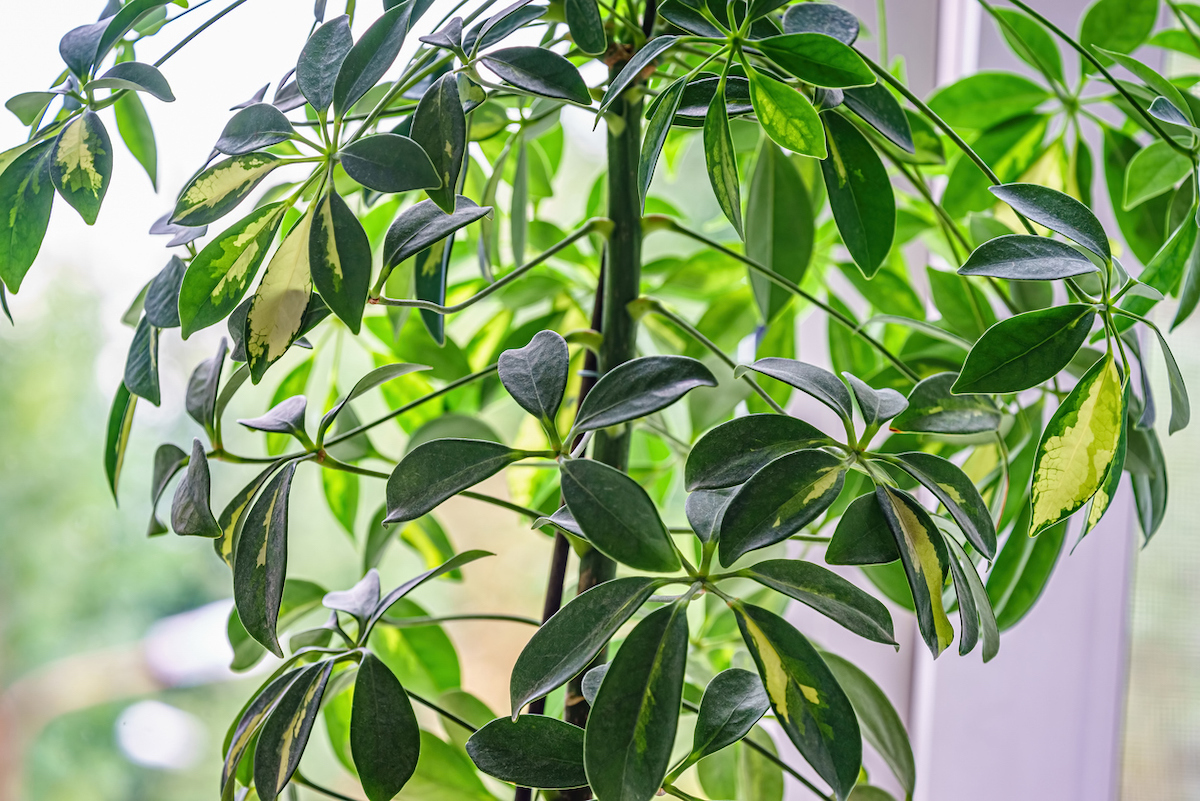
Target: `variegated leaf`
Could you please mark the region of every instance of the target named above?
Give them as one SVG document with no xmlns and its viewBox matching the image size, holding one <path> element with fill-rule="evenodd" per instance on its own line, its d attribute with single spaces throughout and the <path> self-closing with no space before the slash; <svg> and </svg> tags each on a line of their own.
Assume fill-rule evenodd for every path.
<svg viewBox="0 0 1200 801">
<path fill-rule="evenodd" d="M 282 357 L 300 334 L 312 291 L 309 238 L 313 219 L 313 210 L 309 209 L 288 233 L 272 258 L 251 303 L 246 321 L 245 340 L 246 353 L 253 381 L 257 383 L 270 365 Z"/>
<path fill-rule="evenodd" d="M 263 801 L 273 801 L 283 789 L 294 773 L 306 746 L 334 664 L 331 659 L 308 667 L 285 692 L 262 726 L 254 756 L 254 783 L 259 798 Z"/>
<path fill-rule="evenodd" d="M 101 120 L 94 112 L 88 111 L 66 126 L 56 139 L 50 159 L 50 177 L 56 188 L 66 201 L 76 209 L 87 224 L 92 225 L 96 221 L 112 172 L 112 143 Z"/>
<path fill-rule="evenodd" d="M 192 226 L 205 225 L 214 222 L 232 210 L 272 171 L 283 163 L 278 158 L 266 152 L 255 152 L 226 159 L 203 171 L 190 182 L 179 197 L 171 217 L 170 223 Z"/>
<path fill-rule="evenodd" d="M 321 200 L 316 209 L 309 237 L 309 260 L 313 284 L 333 312 L 346 323 L 354 334 L 359 332 L 371 276 L 372 258 L 370 243 L 360 222 L 338 193 L 332 188 Z"/>
</svg>

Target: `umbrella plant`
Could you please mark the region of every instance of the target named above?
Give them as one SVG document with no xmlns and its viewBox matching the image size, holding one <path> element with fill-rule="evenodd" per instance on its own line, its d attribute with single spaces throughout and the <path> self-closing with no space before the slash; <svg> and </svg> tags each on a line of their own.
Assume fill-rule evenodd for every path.
<svg viewBox="0 0 1200 801">
<path fill-rule="evenodd" d="M 912 614 L 928 652 L 997 655 L 1003 633 L 1031 610 L 1065 548 L 1098 525 L 1127 473 L 1145 540 L 1162 524 L 1168 485 L 1148 371 L 1165 360 L 1171 434 L 1189 424 L 1188 396 L 1154 307 L 1174 295 L 1173 329 L 1192 314 L 1200 297 L 1197 185 L 1200 107 L 1191 76 L 1166 78 L 1146 63 L 1171 50 L 1200 57 L 1200 6 L 1167 1 L 1172 25 L 1156 32 L 1159 0 L 1096 0 L 1072 37 L 1022 0 L 981 5 L 1027 70 L 972 74 L 923 98 L 907 87 L 903 56 L 889 52 L 884 18 L 870 30 L 835 3 L 756 0 L 346 1 L 280 6 L 278 14 L 314 15 L 295 64 L 248 65 L 286 77 L 234 106 L 207 159 L 150 228 L 172 254 L 124 316 L 134 333 L 108 425 L 103 462 L 115 497 L 137 406 L 160 403 L 159 339 L 205 333 L 216 349 L 178 389 L 197 436 L 155 453 L 148 534 L 206 537 L 231 573 L 233 669 L 247 670 L 272 653 L 273 669 L 229 727 L 216 795 L 272 801 L 290 785 L 345 799 L 304 772 L 301 757 L 320 728 L 365 797 L 648 800 L 653 797 L 780 800 L 785 772 L 821 798 L 886 799 L 881 783 L 911 795 L 918 777 L 901 718 L 867 674 L 791 624 L 783 608 L 794 599 L 871 642 L 898 648 L 892 614 Z M 148 106 L 174 101 L 171 58 L 183 47 L 216 49 L 244 0 L 110 0 L 98 19 L 62 36 L 63 72 L 6 103 L 30 133 L 0 157 L 0 297 L 6 314 L 41 246 L 56 197 L 93 225 L 112 179 L 114 147 L 125 146 L 155 181 L 158 155 Z M 456 550 L 440 509 L 455 496 L 476 504 L 475 514 L 516 517 L 548 545 L 545 608 L 539 620 L 498 607 L 441 616 L 416 603 L 423 585 L 486 579 L 489 552 Z M 362 579 L 346 590 L 288 573 L 289 529 L 319 522 L 289 519 L 290 494 L 300 473 L 319 476 L 331 514 L 322 547 L 358 549 Z M 450 630 L 461 619 L 500 620 L 526 643 L 510 672 L 510 706 L 495 710 L 463 690 Z M 571 157 L 583 126 L 604 132 L 606 165 L 590 188 Z M 394 588 L 382 586 L 377 564 L 400 547 L 426 567 Z M 231 399 L 254 394 L 262 416 L 229 421 Z M 266 433 L 253 451 L 231 444 L 230 425 Z M 241 478 L 233 497 L 214 497 L 212 470 Z M 878 751 L 893 777 L 867 775 L 863 748 Z M 800 324 L 825 327 L 827 348 L 797 340 Z"/>
</svg>

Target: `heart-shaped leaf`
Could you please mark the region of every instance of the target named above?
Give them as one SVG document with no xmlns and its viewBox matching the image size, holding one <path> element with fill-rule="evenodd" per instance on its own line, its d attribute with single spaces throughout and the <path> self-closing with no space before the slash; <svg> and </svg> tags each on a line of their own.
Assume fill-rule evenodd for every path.
<svg viewBox="0 0 1200 801">
<path fill-rule="evenodd" d="M 569 374 L 570 357 L 566 341 L 554 331 L 542 331 L 535 334 L 526 347 L 503 351 L 498 360 L 499 378 L 511 396 L 523 409 L 536 417 L 545 426 L 552 428 L 564 395 Z"/>
</svg>

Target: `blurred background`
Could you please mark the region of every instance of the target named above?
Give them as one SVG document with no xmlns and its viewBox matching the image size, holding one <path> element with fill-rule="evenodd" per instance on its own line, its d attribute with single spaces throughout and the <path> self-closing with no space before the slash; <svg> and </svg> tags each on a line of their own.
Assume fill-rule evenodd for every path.
<svg viewBox="0 0 1200 801">
<path fill-rule="evenodd" d="M 261 676 L 230 673 L 225 621 L 232 603 L 228 572 L 204 541 L 173 537 L 145 539 L 152 454 L 160 442 L 187 443 L 196 431 L 181 412 L 187 372 L 214 350 L 219 331 L 208 331 L 183 344 L 174 335 L 162 339 L 163 405 L 139 407 L 116 508 L 104 480 L 101 457 L 105 421 L 132 333 L 119 318 L 142 285 L 162 268 L 169 254 L 147 231 L 208 152 L 233 106 L 292 65 L 308 31 L 310 2 L 254 0 L 173 59 L 167 72 L 179 103 L 148 103 L 159 146 L 159 194 L 126 150 L 118 146 L 110 196 L 94 229 L 58 203 L 38 264 L 10 306 L 17 325 L 0 324 L 0 797 L 36 801 L 190 800 L 214 798 L 224 729 Z M 1060 566 L 1045 603 L 1067 605 L 1075 618 L 1092 616 L 1113 643 L 1099 668 L 1115 679 L 1082 696 L 1106 712 L 1102 724 L 1115 744 L 1111 763 L 1074 766 L 1097 777 L 1098 797 L 1171 800 L 1200 798 L 1200 586 L 1199 498 L 1189 488 L 1200 476 L 1200 425 L 1164 440 L 1174 490 L 1166 522 L 1150 548 L 1137 551 L 1127 487 L 1108 524 Z M 466 501 L 455 501 L 444 516 L 456 547 L 496 549 L 486 582 L 437 583 L 419 599 L 446 611 L 491 609 L 538 616 L 550 541 L 514 519 Z M 893 1 L 892 50 L 914 54 L 910 74 L 919 92 L 982 63 L 1020 69 L 970 2 Z M 50 4 L 6 3 L 0 34 L 0 98 L 40 87 L 61 69 L 56 43 L 67 29 L 98 16 L 99 0 L 54 0 Z M 334 522 L 310 471 L 292 501 L 292 515 L 309 523 L 295 528 L 290 575 L 319 575 L 333 588 L 359 578 L 359 553 Z M 461 623 L 449 631 L 458 649 L 464 687 L 496 709 L 506 709 L 507 672 L 529 631 L 496 624 Z M 559 202 L 576 211 L 601 166 L 602 142 L 586 115 L 566 112 L 568 169 L 559 175 Z M 1187 380 L 1200 384 L 1200 317 L 1171 337 Z M 1018 743 L 1039 721 L 995 726 L 983 719 L 970 732 L 1021 753 Z M 421 567 L 415 555 L 393 548 L 381 567 L 386 584 Z M 1085 4 L 1078 0 L 1044 0 L 1036 5 L 1073 30 Z M 1041 607 L 1011 635 L 1035 645 L 1055 639 L 1054 632 L 1035 629 Z M 230 408 L 233 418 L 261 414 L 263 394 L 246 393 Z M 1111 601 L 1095 608 L 1079 593 L 1054 596 L 1059 582 L 1089 587 Z M 1020 654 L 1009 653 L 975 677 L 1003 682 Z M 25 134 L 16 118 L 0 113 L 0 144 L 14 144 Z M 324 738 L 313 737 L 317 773 L 334 759 Z M 874 2 L 847 3 L 871 26 Z M 143 57 L 156 58 L 178 35 L 146 46 Z M 920 727 L 921 705 L 912 700 L 909 728 Z M 954 798 L 931 781 L 926 798 Z M 950 31 L 956 47 L 929 46 Z M 939 764 L 918 758 L 927 775 L 939 773 Z M 1057 676 L 1065 684 L 1086 682 L 1087 675 Z M 1090 718 L 1071 722 L 1083 737 Z M 1163 307 L 1154 316 L 1169 321 L 1174 310 Z"/>
</svg>

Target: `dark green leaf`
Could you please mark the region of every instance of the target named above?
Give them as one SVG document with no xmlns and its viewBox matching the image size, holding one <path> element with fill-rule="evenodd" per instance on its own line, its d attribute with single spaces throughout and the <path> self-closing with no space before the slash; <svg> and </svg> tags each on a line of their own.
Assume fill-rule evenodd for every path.
<svg viewBox="0 0 1200 801">
<path fill-rule="evenodd" d="M 583 52 L 595 56 L 603 55 L 607 49 L 607 38 L 597 0 L 565 0 L 565 14 L 569 30 L 576 46 Z"/>
<path fill-rule="evenodd" d="M 157 507 L 160 499 L 170 481 L 188 462 L 188 454 L 177 446 L 167 443 L 160 446 L 155 453 L 151 485 L 151 521 L 148 527 L 148 537 L 166 533 L 168 529 L 157 517 Z"/>
<path fill-rule="evenodd" d="M 790 6 L 782 19 L 785 33 L 822 33 L 848 45 L 854 44 L 860 29 L 859 21 L 852 13 L 833 3 L 807 2 Z"/>
<path fill-rule="evenodd" d="M 468 198 L 460 195 L 456 199 L 456 206 L 453 214 L 447 214 L 431 201 L 423 201 L 408 208 L 397 217 L 388 230 L 384 248 L 384 264 L 393 267 L 471 223 L 492 213 L 491 206 L 478 206 Z"/>
<path fill-rule="evenodd" d="M 825 561 L 830 564 L 841 565 L 870 565 L 887 564 L 899 560 L 899 553 L 886 518 L 874 493 L 870 493 L 859 496 L 851 502 L 839 520 L 831 541 L 826 548 Z"/>
<path fill-rule="evenodd" d="M 107 423 L 104 457 L 105 469 L 109 485 L 115 501 L 117 498 L 117 488 L 132 425 L 137 396 L 131 394 L 122 381 L 116 392 Z"/>
<path fill-rule="evenodd" d="M 1164 519 L 1167 504 L 1168 484 L 1165 461 L 1157 436 L 1153 430 L 1143 430 L 1127 424 L 1128 443 L 1125 463 L 1133 488 L 1138 520 L 1146 543 L 1154 536 Z M 1044 539 L 1048 533 L 1043 533 L 1038 539 Z"/>
<path fill-rule="evenodd" d="M 215 146 L 216 150 L 231 156 L 243 155 L 259 149 L 285 141 L 290 138 L 293 132 L 291 124 L 280 110 L 268 103 L 258 103 L 239 110 L 226 125 Z"/>
<path fill-rule="evenodd" d="M 227 340 L 222 336 L 215 356 L 199 364 L 189 379 L 185 401 L 185 406 L 189 415 L 210 433 L 215 429 L 216 415 L 216 404 L 218 395 L 219 381 L 227 351 Z"/>
<path fill-rule="evenodd" d="M 150 324 L 144 315 L 136 330 L 130 346 L 124 372 L 124 383 L 130 392 L 147 400 L 156 406 L 160 404 L 160 388 L 158 364 L 159 330 Z"/>
<path fill-rule="evenodd" d="M 695 35 L 716 38 L 723 38 L 726 34 L 696 8 L 687 4 L 686 0 L 667 0 L 658 6 L 658 14 L 672 25 Z"/>
<path fill-rule="evenodd" d="M 429 35 L 420 37 L 421 42 L 447 50 L 456 51 L 463 49 L 463 19 L 457 16 L 452 18 L 442 26 L 442 28 Z"/>
<path fill-rule="evenodd" d="M 584 765 L 584 730 L 571 724 L 538 714 L 528 714 L 513 720 L 502 718 L 491 721 L 472 735 L 466 746 L 467 753 L 481 771 L 498 779 L 524 787 L 544 789 L 565 789 L 586 786 L 587 780 Z"/>
<path fill-rule="evenodd" d="M 55 140 L 49 160 L 49 171 L 51 180 L 58 192 L 80 215 L 88 225 L 94 225 L 110 181 L 112 170 L 112 146 L 107 132 L 99 117 L 93 111 L 88 111 L 67 125 Z"/>
<path fill-rule="evenodd" d="M 199 439 L 194 439 L 191 457 L 188 462 L 187 471 L 176 490 L 171 509 L 171 526 L 177 535 L 215 538 L 220 536 L 221 532 L 210 506 L 210 473 L 204 446 Z"/>
<path fill-rule="evenodd" d="M 415 519 L 431 511 L 447 499 L 497 473 L 508 465 L 525 457 L 527 452 L 513 449 L 498 443 L 466 439 L 442 439 L 425 443 L 407 454 L 392 472 L 387 485 L 388 523 L 404 522 Z"/>
<path fill-rule="evenodd" d="M 370 801 L 390 801 L 403 787 L 415 771 L 421 746 L 418 722 L 403 687 L 386 665 L 370 652 L 366 652 L 359 667 L 355 684 L 350 729 L 350 741 L 354 764 L 364 791 Z"/>
<path fill-rule="evenodd" d="M 364 632 L 368 633 L 390 608 L 411 592 L 427 582 L 442 575 L 451 574 L 457 571 L 463 566 L 484 557 L 494 555 L 489 552 L 481 550 L 470 550 L 457 555 L 435 568 L 429 570 L 411 579 L 392 590 L 381 600 L 364 627 Z"/>
<path fill-rule="evenodd" d="M 367 620 L 380 603 L 380 581 L 378 571 L 373 568 L 367 571 L 363 578 L 348 590 L 329 592 L 323 596 L 322 605 L 330 610 L 345 612 L 356 618 L 360 625 Z"/>
<path fill-rule="evenodd" d="M 562 100 L 585 106 L 591 105 L 591 98 L 586 84 L 574 65 L 565 58 L 550 50 L 537 47 L 520 46 L 496 50 L 483 55 L 480 60 L 489 69 L 501 78 L 519 89 L 539 96 Z"/>
<path fill-rule="evenodd" d="M 574 598 L 538 629 L 520 654 L 512 670 L 510 682 L 510 696 L 513 718 L 527 703 L 546 695 L 583 671 L 617 631 L 646 601 L 661 584 L 649 577 L 624 577 L 601 583 Z"/>
<path fill-rule="evenodd" d="M 1169 433 L 1172 434 L 1187 427 L 1190 421 L 1190 402 L 1182 373 L 1166 340 L 1159 329 L 1153 328 L 1159 343 L 1165 360 L 1169 382 L 1172 405 L 1172 411 L 1169 426 Z"/>
<path fill-rule="evenodd" d="M 1036 538 L 1028 536 L 1028 513 L 1024 512 L 1001 550 L 988 576 L 987 590 L 1000 632 L 1009 629 L 1025 616 L 1043 592 L 1065 544 L 1067 521 L 1061 522 L 1044 531 Z"/>
<path fill-rule="evenodd" d="M 260 417 L 251 419 L 238 419 L 239 424 L 254 430 L 288 434 L 300 438 L 305 437 L 305 416 L 307 400 L 304 396 L 293 396 L 284 400 Z"/>
<path fill-rule="evenodd" d="M 597 430 L 649 415 L 670 405 L 693 389 L 704 386 L 713 387 L 718 383 L 711 372 L 698 360 L 682 356 L 644 356 L 621 364 L 601 377 L 581 405 L 574 424 L 575 433 Z"/>
<path fill-rule="evenodd" d="M 528 0 L 518 0 L 488 19 L 478 23 L 463 35 L 463 49 L 469 53 L 484 50 L 501 41 L 512 33 L 525 27 L 545 14 L 547 10 L 546 6 L 528 4 Z"/>
<path fill-rule="evenodd" d="M 109 23 L 108 19 L 99 22 L 74 28 L 62 37 L 59 44 L 59 52 L 64 62 L 78 78 L 85 80 L 96 60 L 98 45 Z"/>
<path fill-rule="evenodd" d="M 721 523 L 719 553 L 721 563 L 727 567 L 748 552 L 785 540 L 813 521 L 832 504 L 841 490 L 844 480 L 845 466 L 839 458 L 821 450 L 802 450 L 781 457 L 770 463 L 746 482 L 727 505 Z"/>
<path fill-rule="evenodd" d="M 985 294 L 965 278 L 954 273 L 936 269 L 931 266 L 927 269 L 933 302 L 940 313 L 945 327 L 962 336 L 965 345 L 978 340 L 989 327 L 996 323 L 996 317 Z"/>
<path fill-rule="evenodd" d="M 1011 280 L 1056 280 L 1095 272 L 1099 269 L 1085 256 L 1073 247 L 1049 238 L 1027 235 L 1014 235 L 1010 234 L 991 239 L 975 250 L 967 261 L 958 271 L 960 275 L 977 276 L 987 276 Z"/>
<path fill-rule="evenodd" d="M 739 179 L 736 155 L 729 128 L 729 120 L 726 110 L 724 92 L 716 91 L 713 96 L 706 113 L 703 130 L 703 142 L 706 164 L 710 183 L 719 206 L 736 231 L 739 237 L 743 237 L 743 222 L 742 218 Z"/>
<path fill-rule="evenodd" d="M 891 248 L 894 237 L 896 213 L 894 194 L 886 170 L 874 149 L 860 132 L 849 121 L 833 112 L 823 114 L 830 143 L 830 154 L 822 163 L 822 171 L 831 209 L 844 243 L 864 275 L 869 278 L 875 275 Z"/>
<path fill-rule="evenodd" d="M 990 188 L 994 195 L 1027 218 L 1069 238 L 1096 254 L 1106 261 L 1110 261 L 1112 257 L 1107 236 L 1100 222 L 1090 210 L 1078 200 L 1058 191 L 1035 184 L 1014 183 Z"/>
<path fill-rule="evenodd" d="M 186 268 L 185 262 L 173 256 L 166 265 L 149 284 L 144 302 L 145 315 L 150 324 L 156 328 L 162 329 L 178 327 L 180 323 L 178 301 L 181 285 Z"/>
<path fill-rule="evenodd" d="M 885 422 L 905 411 L 908 404 L 906 398 L 892 388 L 874 389 L 847 371 L 843 375 L 849 385 L 865 424 L 872 428 Z"/>
<path fill-rule="evenodd" d="M 990 560 L 994 558 L 996 547 L 996 532 L 994 523 L 986 505 L 975 486 L 964 472 L 955 464 L 934 454 L 919 452 L 911 452 L 898 455 L 899 466 L 925 487 L 944 505 L 969 541 L 978 551 Z"/>
<path fill-rule="evenodd" d="M 315 215 L 309 238 L 309 264 L 314 287 L 333 312 L 344 321 L 355 335 L 359 332 L 372 272 L 372 260 L 371 247 L 362 225 L 343 199 L 332 187 L 320 202 Z"/>
<path fill-rule="evenodd" d="M 742 575 L 815 609 L 851 631 L 869 640 L 899 646 L 894 639 L 892 619 L 886 607 L 872 596 L 836 574 L 816 564 L 802 560 L 778 559 L 759 563 L 740 571 Z"/>
<path fill-rule="evenodd" d="M 693 738 L 692 758 L 698 759 L 716 752 L 743 739 L 770 708 L 770 702 L 760 678 L 752 672 L 732 667 L 716 675 L 709 683 L 704 692 L 697 715 Z"/>
<path fill-rule="evenodd" d="M 254 783 L 258 796 L 265 801 L 274 801 L 295 772 L 308 741 L 334 664 L 331 659 L 310 666 L 290 685 L 264 723 L 260 732 L 254 756 Z"/>
<path fill-rule="evenodd" d="M 84 89 L 90 92 L 99 89 L 143 91 L 164 102 L 173 102 L 175 98 L 166 79 L 154 65 L 134 61 L 117 63 L 102 76 L 87 83 Z"/>
<path fill-rule="evenodd" d="M 422 97 L 412 118 L 411 138 L 424 148 L 441 180 L 441 188 L 428 190 L 429 197 L 445 212 L 452 213 L 456 210 L 456 190 L 466 145 L 466 119 L 460 99 L 456 75 L 447 72 L 431 86 Z"/>
<path fill-rule="evenodd" d="M 782 455 L 831 441 L 824 433 L 804 421 L 784 415 L 772 414 L 756 414 L 740 417 L 722 424 L 703 436 L 689 452 L 685 469 L 685 486 L 688 491 L 734 486 L 743 483 L 765 465 Z"/>
<path fill-rule="evenodd" d="M 1049 90 L 1025 77 L 1013 73 L 984 71 L 972 74 L 938 90 L 929 101 L 930 108 L 946 122 L 955 127 L 982 130 L 990 129 L 998 124 L 1031 112 L 1052 96 Z"/>
<path fill-rule="evenodd" d="M 746 254 L 752 260 L 797 284 L 801 283 L 810 261 L 814 243 L 813 212 L 807 189 L 794 165 L 771 141 L 764 139 L 760 147 L 756 166 L 751 180 L 746 219 Z M 767 322 L 774 320 L 792 298 L 792 293 L 754 272 L 750 272 L 750 279 L 760 311 Z"/>
<path fill-rule="evenodd" d="M 498 359 L 498 375 L 508 392 L 523 409 L 538 418 L 543 425 L 552 428 L 563 398 L 569 376 L 570 354 L 565 340 L 554 331 L 541 331 L 535 335 L 524 348 L 505 350 Z"/>
<path fill-rule="evenodd" d="M 224 160 L 203 171 L 191 181 L 181 194 L 170 219 L 171 223 L 192 226 L 206 225 L 216 221 L 239 205 L 266 176 L 283 162 L 269 153 L 260 152 L 236 156 Z M 270 207 L 264 207 L 255 213 L 260 214 Z M 246 219 L 257 219 L 254 214 Z"/>
<path fill-rule="evenodd" d="M 658 160 L 687 85 L 685 78 L 680 78 L 667 87 L 656 99 L 657 105 L 647 125 L 640 156 L 638 169 L 639 193 L 643 211 Z"/>
<path fill-rule="evenodd" d="M 1096 314 L 1092 306 L 1085 304 L 1065 304 L 1047 309 L 1021 314 L 1004 320 L 989 328 L 973 347 L 953 388 L 954 393 L 979 393 L 990 394 L 1015 392 L 1030 388 L 1052 378 L 1067 366 L 1087 337 Z"/>
<path fill-rule="evenodd" d="M 853 707 L 827 666 L 805 637 L 782 618 L 762 608 L 738 602 L 732 607 L 744 640 L 754 659 L 777 719 L 789 738 L 812 767 L 833 788 L 838 799 L 845 801 L 860 772 L 862 756 L 861 734 Z"/>
<path fill-rule="evenodd" d="M 685 505 L 685 511 L 689 524 L 700 540 L 705 543 L 712 541 L 719 531 L 721 519 L 726 505 L 735 492 L 736 487 L 711 490 L 696 490 L 688 495 Z"/>
<path fill-rule="evenodd" d="M 313 33 L 300 53 L 296 69 L 296 79 L 299 90 L 318 113 L 325 112 L 333 101 L 336 81 L 340 70 L 353 45 L 348 15 L 342 15 L 324 24 Z"/>
<path fill-rule="evenodd" d="M 650 40 L 627 61 L 615 78 L 610 81 L 609 86 L 601 100 L 597 113 L 602 115 L 630 85 L 639 78 L 646 69 L 657 58 L 676 44 L 680 38 L 676 36 L 659 36 Z"/>
<path fill-rule="evenodd" d="M 390 68 L 399 53 L 408 30 L 414 4 L 406 2 L 396 5 L 377 19 L 348 52 L 341 64 L 333 90 L 333 105 L 336 116 L 341 117 L 373 88 Z"/>
<path fill-rule="evenodd" d="M 54 194 L 50 178 L 51 143 L 44 143 L 30 148 L 19 155 L 0 172 L 0 278 L 12 293 L 18 292 L 24 276 L 35 260 L 48 226 Z"/>
<path fill-rule="evenodd" d="M 98 64 L 119 41 L 129 32 L 135 29 L 140 21 L 146 18 L 149 13 L 167 4 L 167 0 L 132 0 L 124 5 L 116 14 L 102 22 L 105 26 L 102 34 L 98 40 L 95 50 L 93 63 Z"/>
<path fill-rule="evenodd" d="M 284 673 L 270 679 L 246 705 L 237 721 L 227 735 L 224 751 L 225 757 L 221 777 L 222 798 L 226 796 L 226 790 L 237 773 L 238 764 L 251 745 L 255 743 L 254 737 L 258 732 L 259 728 L 282 695 L 297 678 L 303 674 L 310 678 L 302 667 Z"/>
<path fill-rule="evenodd" d="M 677 126 L 698 128 L 703 126 L 710 106 L 720 83 L 720 78 L 716 76 L 708 76 L 689 82 L 684 91 L 673 124 Z M 751 99 L 748 79 L 732 75 L 727 77 L 725 89 L 725 105 L 726 115 L 731 119 L 748 115 L 754 111 Z M 656 110 L 659 104 L 657 97 L 650 110 Z"/>
<path fill-rule="evenodd" d="M 999 630 L 987 593 L 974 564 L 953 537 L 943 537 L 951 556 L 950 567 L 960 610 L 960 655 L 965 655 L 973 649 L 978 639 L 982 638 L 983 646 L 982 653 L 984 663 L 995 657 L 999 649 Z"/>
<path fill-rule="evenodd" d="M 893 94 L 881 82 L 868 86 L 847 88 L 844 92 L 844 102 L 846 106 L 891 142 L 906 152 L 912 154 L 916 153 L 912 129 L 907 115 Z"/>
<path fill-rule="evenodd" d="M 983 395 L 952 395 L 951 388 L 959 376 L 955 372 L 944 372 L 928 377 L 917 384 L 908 397 L 909 407 L 892 421 L 889 427 L 894 431 L 921 433 L 966 435 L 992 432 L 998 430 L 1001 420 L 1001 412 L 993 400 Z"/>
<path fill-rule="evenodd" d="M 343 148 L 341 152 L 341 163 L 350 177 L 366 187 L 380 192 L 393 193 L 404 192 L 416 189 L 436 189 L 442 185 L 442 180 L 424 149 L 409 137 L 388 133 L 382 133 L 365 137 Z"/>
<path fill-rule="evenodd" d="M 622 644 L 602 682 L 591 711 L 585 736 L 584 755 L 588 783 L 598 797 L 648 801 L 658 793 L 669 767 L 681 704 L 688 646 L 687 603 L 676 603 L 655 611 L 638 624 Z"/>
<path fill-rule="evenodd" d="M 797 360 L 774 357 L 768 357 L 757 361 L 750 365 L 738 368 L 741 370 L 751 370 L 776 379 L 804 392 L 824 404 L 846 421 L 850 420 L 853 414 L 853 403 L 849 392 L 844 383 L 827 370 Z"/>
<path fill-rule="evenodd" d="M 297 463 L 289 462 L 269 483 L 246 515 L 234 557 L 234 595 L 237 611 L 248 633 L 277 656 L 283 656 L 276 632 L 287 562 L 288 499 Z"/>
</svg>

